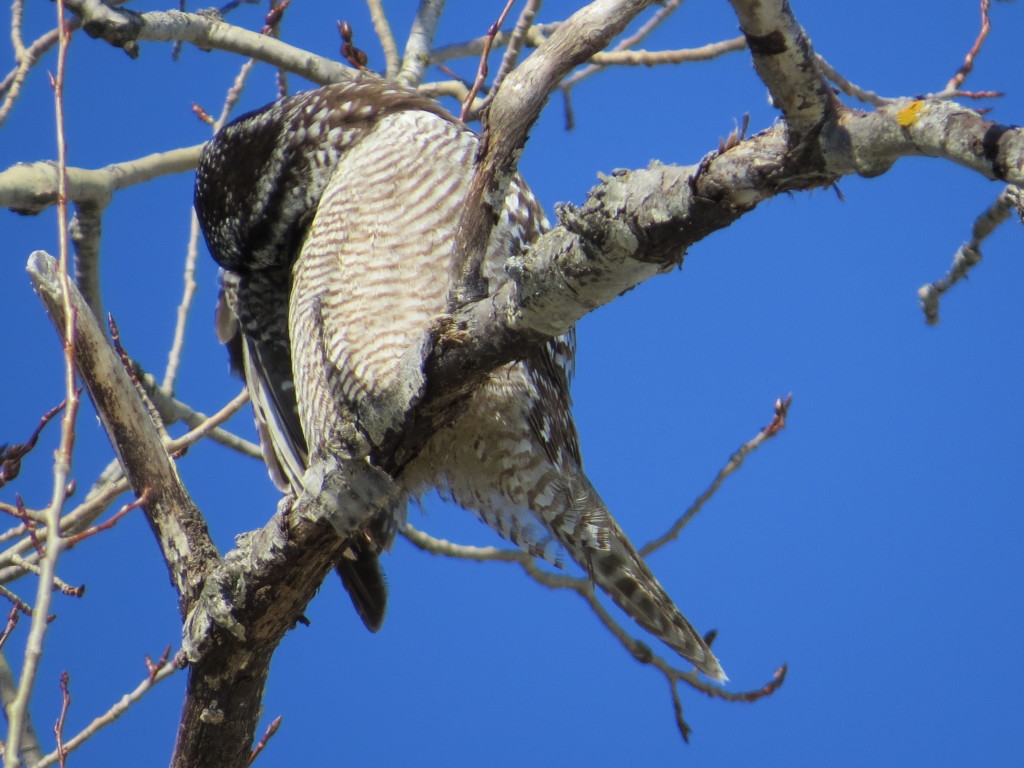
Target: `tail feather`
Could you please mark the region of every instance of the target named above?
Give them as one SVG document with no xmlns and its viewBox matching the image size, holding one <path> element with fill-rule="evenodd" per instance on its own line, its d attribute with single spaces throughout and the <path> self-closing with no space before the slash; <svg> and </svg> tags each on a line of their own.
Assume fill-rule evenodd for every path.
<svg viewBox="0 0 1024 768">
<path fill-rule="evenodd" d="M 697 667 L 700 671 L 719 682 L 725 682 L 727 678 L 720 664 L 703 638 L 681 613 L 609 512 L 586 478 L 581 477 L 582 486 L 574 496 L 587 504 L 590 520 L 602 519 L 605 546 L 597 548 L 579 544 L 579 539 L 565 539 L 563 544 L 578 563 L 587 570 L 592 580 L 624 611 L 638 624 L 664 642 Z"/>
<path fill-rule="evenodd" d="M 335 569 L 352 601 L 353 605 L 366 627 L 372 632 L 377 632 L 382 626 L 386 611 L 388 588 L 384 572 L 380 565 L 377 552 L 370 548 L 353 546 L 335 563 Z"/>
</svg>

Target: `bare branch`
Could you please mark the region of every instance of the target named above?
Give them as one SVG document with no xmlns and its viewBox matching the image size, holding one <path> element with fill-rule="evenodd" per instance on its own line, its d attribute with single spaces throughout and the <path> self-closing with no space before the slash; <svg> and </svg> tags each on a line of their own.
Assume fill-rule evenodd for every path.
<svg viewBox="0 0 1024 768">
<path fill-rule="evenodd" d="M 816 61 L 823 75 L 839 87 L 842 92 L 864 103 L 877 107 L 883 107 L 891 103 L 895 100 L 882 97 L 875 92 L 861 88 L 844 77 L 836 70 L 820 55 L 816 55 Z"/>
<path fill-rule="evenodd" d="M 157 385 L 152 376 L 144 373 L 141 377 L 141 382 L 147 394 L 153 401 L 159 412 L 164 423 L 169 425 L 181 421 L 193 430 L 206 423 L 210 417 L 171 397 Z M 263 455 L 258 445 L 223 429 L 216 427 L 208 432 L 210 439 L 242 454 L 263 461 Z"/>
<path fill-rule="evenodd" d="M 248 762 L 249 765 L 252 765 L 271 739 L 277 732 L 282 722 L 282 716 L 277 716 L 268 726 L 263 736 L 254 748 Z"/>
<path fill-rule="evenodd" d="M 75 736 L 65 741 L 63 747 L 65 753 L 70 753 L 79 747 L 100 730 L 118 719 L 134 704 L 141 700 L 156 684 L 166 679 L 180 668 L 180 659 L 176 657 L 168 661 L 164 661 L 147 675 L 137 687 L 125 695 L 106 712 L 95 719 Z M 45 768 L 58 762 L 60 754 L 56 751 L 43 756 L 34 758 L 29 764 L 34 768 Z"/>
<path fill-rule="evenodd" d="M 38 426 L 24 443 L 0 446 L 0 487 L 16 478 L 20 472 L 22 459 L 34 449 L 43 430 L 54 417 L 64 409 L 66 402 L 62 401 L 59 405 L 49 410 L 41 417 Z"/>
<path fill-rule="evenodd" d="M 197 287 L 195 279 L 195 271 L 199 250 L 199 224 L 194 209 L 190 216 L 190 231 L 183 274 L 184 287 L 181 301 L 178 307 L 173 340 L 161 387 L 164 391 L 173 394 L 177 373 L 181 363 L 181 357 L 184 346 L 188 316 Z"/>
<path fill-rule="evenodd" d="M 610 53 L 594 54 L 598 56 L 607 56 L 623 52 L 640 44 L 643 40 L 680 7 L 682 0 L 667 0 L 635 33 L 620 41 L 616 44 Z M 561 86 L 564 92 L 568 95 L 568 90 L 577 83 L 603 69 L 604 65 L 598 63 L 592 59 L 590 64 L 564 80 Z"/>
<path fill-rule="evenodd" d="M 837 102 L 827 82 L 819 70 L 810 41 L 794 16 L 787 0 L 730 0 L 739 20 L 759 76 L 769 89 L 775 106 L 780 109 L 792 133 L 792 141 L 797 144 L 811 131 L 822 124 L 837 106 Z"/>
<path fill-rule="evenodd" d="M 74 306 L 69 275 L 67 147 L 65 128 L 64 94 L 67 54 L 70 31 L 66 25 L 63 0 L 56 0 L 59 43 L 56 73 L 51 78 L 54 96 L 57 154 L 57 220 L 60 255 L 59 264 L 50 264 L 58 270 L 51 285 L 54 321 L 62 341 L 64 362 L 65 407 L 62 418 L 60 444 L 54 455 L 52 495 L 45 513 L 47 529 L 52 532 L 42 556 L 35 601 L 17 692 L 6 712 L 9 724 L 8 739 L 4 747 L 4 764 L 12 766 L 19 760 L 28 707 L 33 691 L 47 631 L 49 608 L 55 583 L 57 563 L 67 544 L 59 532 L 61 515 L 68 492 L 80 391 L 76 384 L 76 362 L 74 354 L 78 331 L 79 314 L 89 315 L 87 308 Z"/>
<path fill-rule="evenodd" d="M 648 67 L 660 65 L 689 63 L 714 59 L 726 54 L 741 51 L 747 47 L 744 37 L 737 37 L 695 48 L 658 51 L 632 50 L 594 54 L 591 60 L 603 68 L 609 66 L 643 66 Z"/>
<path fill-rule="evenodd" d="M 990 0 L 980 0 L 981 25 L 979 33 L 971 48 L 966 55 L 963 63 L 946 85 L 945 91 L 954 92 L 961 88 L 962 84 L 973 69 L 975 60 L 981 48 L 991 29 L 991 23 L 989 14 Z"/>
<path fill-rule="evenodd" d="M 499 90 L 505 78 L 515 67 L 533 24 L 535 17 L 541 6 L 541 0 L 528 0 L 520 14 L 509 40 L 508 46 L 502 59 L 501 64 L 492 84 L 491 95 Z M 489 103 L 490 97 L 484 100 Z"/>
<path fill-rule="evenodd" d="M 8 73 L 0 83 L 0 96 L 4 96 L 4 100 L 0 107 L 0 126 L 4 123 L 20 94 L 23 83 L 28 73 L 39 61 L 43 55 L 58 43 L 58 29 L 54 28 L 38 38 L 26 48 L 21 37 L 21 24 L 23 12 L 23 0 L 16 0 L 12 7 L 12 20 L 11 33 L 17 66 Z M 77 19 L 70 19 L 67 24 L 69 30 L 73 31 L 79 28 L 81 22 Z M 115 6 L 122 4 L 128 0 L 109 0 L 110 5 Z"/>
<path fill-rule="evenodd" d="M 711 484 L 664 534 L 649 542 L 638 550 L 641 555 L 645 557 L 678 537 L 685 526 L 699 513 L 703 506 L 717 491 L 727 477 L 740 468 L 747 456 L 759 448 L 767 440 L 775 436 L 785 427 L 788 410 L 792 401 L 792 394 L 780 399 L 775 402 L 775 413 L 772 421 L 753 438 L 740 446 L 716 476 Z"/>
<path fill-rule="evenodd" d="M 84 311 L 86 305 L 80 294 L 72 288 L 72 303 L 78 310 L 78 324 L 75 342 L 75 357 L 99 415 L 138 496 L 149 487 L 153 501 L 145 506 L 146 515 L 164 554 L 173 583 L 184 598 L 196 593 L 206 571 L 218 558 L 204 523 L 184 488 L 141 399 L 91 312 Z M 35 287 L 55 322 L 63 322 L 64 311 L 59 302 L 59 279 L 53 258 L 38 250 L 29 259 L 29 272 Z"/>
<path fill-rule="evenodd" d="M 445 0 L 421 0 L 405 49 L 400 70 L 396 78 L 398 82 L 411 87 L 417 87 L 422 81 L 430 62 L 429 54 L 440 18 L 445 5 Z"/>
<path fill-rule="evenodd" d="M 41 759 L 43 753 L 29 715 L 26 713 L 22 735 L 21 756 L 26 763 L 30 764 Z M 6 713 L 13 702 L 17 686 L 13 671 L 8 662 L 5 654 L 0 653 L 0 700 Z M 12 609 L 8 619 L 7 625 L 0 637 L 0 648 L 6 640 L 17 623 L 18 613 L 17 609 Z"/>
<path fill-rule="evenodd" d="M 942 100 L 919 100 L 886 106 L 868 114 L 844 109 L 835 125 L 826 126 L 822 135 L 825 162 L 829 170 L 842 175 L 854 173 L 870 177 L 884 172 L 900 157 L 919 156 L 941 158 L 969 168 L 989 178 L 1017 185 L 1024 183 L 1024 130 L 983 119 L 977 112 L 954 103 Z"/>
<path fill-rule="evenodd" d="M 424 83 L 419 87 L 420 92 L 434 99 L 439 99 L 444 96 L 448 96 L 461 103 L 465 102 L 469 93 L 469 88 L 464 82 L 457 80 L 448 80 Z M 483 105 L 482 99 L 476 99 L 470 111 L 472 115 L 478 115 Z"/>
<path fill-rule="evenodd" d="M 89 203 L 104 207 L 116 191 L 163 175 L 188 172 L 195 168 L 202 145 L 195 146 L 158 153 L 93 170 L 74 168 L 67 168 L 69 202 Z M 6 207 L 23 214 L 36 214 L 55 204 L 57 199 L 57 170 L 52 162 L 18 163 L 0 173 L 0 207 Z"/>
<path fill-rule="evenodd" d="M 53 591 L 59 591 L 68 596 L 83 597 L 85 590 L 83 586 L 71 586 L 55 575 L 52 579 L 52 585 Z M 20 566 L 26 570 L 39 576 L 43 576 L 43 571 L 39 566 L 29 562 L 18 556 L 14 555 L 12 559 L 15 564 Z M 65 549 L 71 549 L 71 542 L 70 539 L 65 544 Z M 24 611 L 28 614 L 32 613 L 31 609 Z M 12 602 L 20 603 L 22 602 L 16 599 Z"/>
<path fill-rule="evenodd" d="M 189 14 L 176 11 L 142 13 L 111 8 L 99 0 L 68 0 L 67 7 L 82 19 L 82 29 L 92 37 L 102 38 L 116 47 L 122 47 L 132 56 L 138 56 L 138 41 L 189 41 L 204 50 L 215 49 L 229 51 L 257 59 L 320 84 L 342 81 L 352 76 L 352 70 L 338 63 L 287 44 L 270 36 L 232 26 L 222 22 L 217 14 Z"/>
<path fill-rule="evenodd" d="M 189 447 L 208 435 L 220 424 L 228 420 L 249 401 L 249 395 L 247 390 L 243 389 L 238 395 L 214 415 L 206 418 L 188 433 L 167 443 L 165 447 L 169 453 L 175 454 Z"/>
<path fill-rule="evenodd" d="M 495 547 L 481 547 L 460 544 L 437 538 L 419 530 L 407 522 L 400 533 L 415 546 L 423 551 L 437 555 L 480 562 L 489 561 L 495 561 L 525 563 L 533 560 L 532 556 L 519 550 L 514 550 Z"/>
<path fill-rule="evenodd" d="M 1014 186 L 1008 186 L 1003 190 L 990 207 L 976 219 L 972 228 L 972 239 L 960 247 L 955 254 L 952 267 L 945 277 L 920 288 L 918 294 L 927 323 L 932 326 L 939 322 L 939 301 L 942 295 L 962 279 L 966 278 L 970 269 L 982 260 L 981 248 L 982 242 L 1010 217 L 1013 210 L 1021 211 L 1021 188 Z"/>
<path fill-rule="evenodd" d="M 395 78 L 400 69 L 401 63 L 395 39 L 382 4 L 382 0 L 366 0 L 371 19 L 385 58 L 386 69 L 385 77 L 389 79 Z"/>
<path fill-rule="evenodd" d="M 22 614 L 31 617 L 34 613 L 32 607 L 23 599 L 11 590 L 4 587 L 0 586 L 0 596 L 9 601 L 14 609 Z M 38 566 L 34 569 L 38 574 Z"/>
<path fill-rule="evenodd" d="M 432 554 L 476 561 L 491 561 L 517 563 L 535 582 L 553 589 L 566 589 L 577 593 L 588 605 L 608 631 L 615 637 L 626 651 L 642 664 L 650 665 L 659 670 L 670 683 L 684 682 L 705 694 L 734 701 L 751 702 L 775 692 L 785 679 L 785 666 L 777 670 L 771 682 L 759 689 L 741 692 L 730 692 L 718 685 L 701 680 L 697 672 L 680 670 L 658 655 L 644 642 L 630 635 L 613 617 L 598 598 L 589 579 L 554 573 L 539 566 L 535 558 L 520 550 L 509 550 L 491 547 L 476 547 L 457 544 L 436 538 L 407 524 L 402 533 L 415 547 Z M 689 729 L 680 718 L 680 729 L 685 739 Z"/>
<path fill-rule="evenodd" d="M 56 739 L 56 751 L 60 765 L 64 768 L 67 752 L 64 743 L 63 731 L 71 701 L 70 688 L 70 675 L 65 669 L 60 676 L 60 687 L 62 695 L 62 704 L 60 714 L 54 727 L 54 731 Z"/>
<path fill-rule="evenodd" d="M 474 58 L 481 55 L 487 36 L 485 35 L 472 40 L 443 46 L 430 52 L 430 65 L 438 65 L 460 58 Z M 524 36 L 524 45 L 528 47 L 536 47 L 543 43 L 550 34 L 556 31 L 561 22 L 538 24 L 531 26 Z M 513 33 L 499 31 L 494 40 L 493 45 L 499 47 L 508 45 Z"/>
<path fill-rule="evenodd" d="M 70 549 L 81 541 L 113 527 L 119 520 L 132 511 L 142 506 L 149 501 L 148 488 L 139 498 L 123 506 L 112 517 L 100 524 L 92 526 L 80 532 L 68 537 L 68 545 Z M 18 561 L 22 559 L 13 556 L 15 563 L 29 570 L 29 564 Z"/>
<path fill-rule="evenodd" d="M 65 516 L 61 523 L 61 532 L 69 536 L 88 526 L 97 518 L 121 495 L 130 490 L 128 483 L 120 474 L 120 468 L 115 460 L 106 470 L 83 502 Z M 23 559 L 28 562 L 38 562 L 36 539 L 46 541 L 47 530 L 42 530 L 37 533 L 28 529 L 27 524 L 8 531 L 3 540 L 24 536 L 28 532 L 31 536 L 23 539 L 0 554 L 0 583 L 9 583 L 24 575 L 26 570 L 16 563 Z M 6 505 L 0 504 L 0 509 L 10 512 Z"/>
<path fill-rule="evenodd" d="M 602 49 L 642 11 L 651 4 L 653 0 L 597 0 L 576 12 L 521 65 L 506 78 L 505 85 L 491 103 L 481 141 L 477 166 L 470 184 L 454 247 L 458 269 L 456 305 L 481 298 L 486 294 L 485 282 L 479 274 L 480 263 L 491 228 L 517 165 L 516 159 L 551 92 L 572 69 Z"/>
<path fill-rule="evenodd" d="M 479 60 L 477 74 L 462 107 L 461 117 L 462 121 L 467 121 L 468 113 L 477 95 L 485 83 L 488 72 L 488 59 L 494 39 L 512 7 L 514 0 L 506 0 L 506 4 L 497 20 L 491 25 L 485 38 L 485 44 Z"/>
</svg>

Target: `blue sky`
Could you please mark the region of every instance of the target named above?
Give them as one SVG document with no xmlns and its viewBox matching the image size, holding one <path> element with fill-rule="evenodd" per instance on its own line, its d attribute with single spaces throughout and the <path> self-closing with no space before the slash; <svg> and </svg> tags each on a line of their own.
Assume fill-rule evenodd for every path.
<svg viewBox="0 0 1024 768">
<path fill-rule="evenodd" d="M 635 663 L 574 595 L 541 589 L 510 565 L 455 562 L 422 554 L 400 540 L 385 561 L 391 584 L 390 614 L 379 635 L 365 633 L 340 586 L 330 578 L 276 655 L 264 707 L 266 718 L 285 717 L 260 766 L 312 761 L 356 765 L 695 765 L 706 766 L 1021 765 L 1024 679 L 1020 500 L 1024 308 L 1020 224 L 1009 222 L 985 244 L 985 261 L 943 301 L 941 324 L 927 328 L 915 298 L 918 287 L 939 277 L 1001 186 L 946 162 L 909 158 L 880 179 L 843 179 L 840 190 L 779 197 L 692 248 L 682 269 L 649 282 L 581 321 L 575 405 L 588 473 L 626 531 L 640 544 L 660 533 L 704 489 L 731 453 L 769 421 L 776 396 L 794 393 L 788 428 L 733 477 L 677 542 L 649 559 L 653 570 L 699 630 L 719 629 L 715 648 L 737 691 L 758 688 L 786 661 L 790 677 L 777 695 L 754 704 L 730 704 L 683 692 L 693 742 L 685 747 L 675 730 L 667 686 L 656 672 Z M 745 53 L 691 66 L 609 70 L 575 89 L 576 130 L 564 131 L 561 97 L 554 98 L 533 133 L 521 170 L 550 212 L 558 201 L 581 202 L 599 173 L 660 161 L 693 164 L 749 113 L 753 132 L 776 119 Z M 180 641 L 176 599 L 143 516 L 136 513 L 66 556 L 59 575 L 89 588 L 84 600 L 58 597 L 32 715 L 45 743 L 59 708 L 58 674 L 68 669 L 74 698 L 66 733 L 75 733 L 142 679 L 144 658 Z M 175 64 L 167 44 L 143 43 L 139 61 L 78 33 L 72 42 L 67 86 L 70 164 L 90 168 L 203 141 L 209 131 L 190 112 L 193 101 L 216 113 L 240 63 L 236 56 L 186 47 Z M 940 91 L 978 32 L 978 3 L 866 0 L 855 5 L 793 1 L 817 49 L 847 78 L 887 96 Z M 181 292 L 192 178 L 185 174 L 120 192 L 103 219 L 102 267 L 105 298 L 129 351 L 148 370 L 162 376 Z M 55 214 L 29 218 L 1 213 L 0 305 L 6 318 L 0 381 L 0 442 L 21 442 L 63 394 L 60 348 L 22 269 L 32 249 L 56 250 Z M 278 498 L 261 465 L 210 442 L 193 448 L 179 467 L 223 551 L 236 533 L 262 525 Z M 71 765 L 163 764 L 172 748 L 185 676 L 164 683 L 72 758 Z M 239 390 L 211 329 L 217 270 L 205 253 L 177 396 L 199 410 L 212 413 Z M 1004 124 L 1024 120 L 1019 54 L 1024 8 L 994 2 L 993 32 L 966 87 L 1008 93 L 987 104 Z M 56 66 L 52 53 L 34 72 L 0 139 L 0 166 L 55 156 L 47 72 Z M 361 2 L 323 6 L 297 1 L 287 13 L 283 36 L 322 55 L 337 55 L 335 17 L 349 17 L 373 67 L 383 65 Z M 650 49 L 696 46 L 736 35 L 736 22 L 725 0 L 692 0 L 645 44 Z M 437 535 L 468 543 L 497 542 L 471 515 L 429 499 L 410 520 Z M 3 500 L 17 490 L 33 508 L 45 505 L 57 429 L 51 428 Z M 82 494 L 111 456 L 90 408 L 84 408 L 74 472 Z M 481 35 L 504 3 L 450 3 L 439 44 Z M 274 98 L 273 72 L 260 65 L 249 80 L 241 106 L 252 109 Z M 27 38 L 52 26 L 52 5 L 29 4 Z M 405 37 L 415 2 L 388 2 L 396 35 Z M 258 29 L 264 10 L 246 6 L 231 15 L 235 23 Z M 547 2 L 540 18 L 562 19 L 574 3 Z M 12 663 L 19 664 L 25 626 L 7 644 Z M 229 426 L 252 438 L 246 411 Z"/>
</svg>

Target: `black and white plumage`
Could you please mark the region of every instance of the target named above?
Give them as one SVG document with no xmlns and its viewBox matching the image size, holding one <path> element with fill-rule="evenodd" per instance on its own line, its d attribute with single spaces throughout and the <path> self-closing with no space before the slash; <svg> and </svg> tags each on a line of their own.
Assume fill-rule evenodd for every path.
<svg viewBox="0 0 1024 768">
<path fill-rule="evenodd" d="M 305 470 L 351 443 L 354 432 L 373 449 L 401 420 L 424 386 L 423 362 L 435 323 L 449 312 L 454 279 L 453 244 L 477 149 L 476 135 L 421 94 L 366 75 L 356 80 L 289 97 L 229 124 L 203 152 L 196 181 L 196 207 L 210 250 L 225 271 L 217 333 L 233 347 L 235 364 L 245 373 L 270 474 L 281 491 L 301 495 Z M 529 358 L 499 367 L 473 392 L 458 418 L 430 438 L 419 455 L 393 480 L 401 495 L 393 507 L 379 511 L 348 543 L 338 569 L 361 616 L 372 630 L 380 626 L 387 592 L 376 560 L 401 525 L 406 499 L 436 487 L 527 552 L 557 562 L 565 551 L 635 620 L 713 678 L 724 680 L 724 672 L 702 638 L 680 613 L 616 523 L 583 472 L 576 430 L 570 411 L 569 381 L 575 352 L 572 332 L 537 348 Z M 492 294 L 509 279 L 503 267 L 547 227 L 543 211 L 519 178 L 513 180 L 480 268 Z"/>
</svg>

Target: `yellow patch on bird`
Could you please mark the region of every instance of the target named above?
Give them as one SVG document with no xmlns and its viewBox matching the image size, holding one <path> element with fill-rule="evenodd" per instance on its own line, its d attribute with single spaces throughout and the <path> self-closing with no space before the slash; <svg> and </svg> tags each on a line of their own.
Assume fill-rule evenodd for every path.
<svg viewBox="0 0 1024 768">
<path fill-rule="evenodd" d="M 903 127 L 909 127 L 918 121 L 922 115 L 926 106 L 926 102 L 919 100 L 915 100 L 900 109 L 897 113 L 896 118 L 899 125 Z"/>
</svg>

